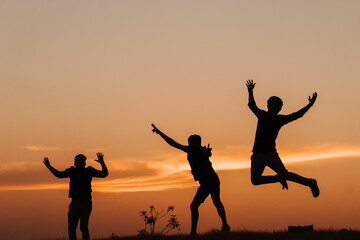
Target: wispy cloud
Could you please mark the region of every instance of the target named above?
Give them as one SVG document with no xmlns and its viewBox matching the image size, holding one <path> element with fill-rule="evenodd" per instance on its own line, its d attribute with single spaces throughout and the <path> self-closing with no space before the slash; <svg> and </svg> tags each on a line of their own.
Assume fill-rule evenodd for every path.
<svg viewBox="0 0 360 240">
<path fill-rule="evenodd" d="M 94 190 L 104 192 L 128 192 L 151 191 L 161 191 L 175 189 L 182 189 L 196 186 L 197 184 L 194 182 L 190 173 L 184 171 L 173 174 L 169 174 L 163 173 L 156 175 L 152 176 L 135 178 L 115 179 L 110 181 L 98 182 L 94 183 Z"/>
<path fill-rule="evenodd" d="M 189 165 L 186 159 L 186 154 L 181 152 L 177 153 L 173 153 L 164 152 L 147 159 L 111 159 L 107 161 L 110 174 L 108 178 L 102 179 L 98 179 L 93 182 L 94 190 L 104 192 L 127 192 L 150 191 L 160 191 L 172 189 L 179 189 L 192 187 L 197 185 L 192 178 Z M 0 167 L 0 191 L 13 190 L 67 189 L 67 180 L 59 180 L 52 176 L 50 172 L 44 167 L 42 163 L 33 163 L 19 162 Z M 348 145 L 336 143 L 332 144 L 292 145 L 281 146 L 280 156 L 285 163 L 309 161 L 336 158 L 341 158 L 360 157 L 360 146 Z M 251 152 L 248 147 L 234 147 L 228 146 L 222 147 L 218 146 L 214 151 L 211 160 L 216 171 L 245 169 L 250 167 L 250 158 Z M 100 166 L 94 165 L 95 169 Z"/>
<path fill-rule="evenodd" d="M 12 191 L 23 190 L 21 191 L 28 190 L 55 190 L 53 189 L 62 190 L 67 190 L 68 188 L 68 184 L 64 183 L 56 183 L 52 184 L 27 184 L 11 185 L 7 185 L 1 186 L 0 184 L 0 191 Z"/>
<path fill-rule="evenodd" d="M 33 145 L 29 145 L 21 147 L 30 151 L 52 151 L 61 150 L 61 148 L 53 146 L 49 146 Z"/>
<path fill-rule="evenodd" d="M 345 157 L 356 157 L 360 156 L 360 146 L 340 143 L 320 143 L 316 144 L 306 145 L 301 145 L 289 144 L 284 147 L 283 151 L 282 158 L 284 162 L 301 162 L 317 160 L 326 159 Z"/>
</svg>

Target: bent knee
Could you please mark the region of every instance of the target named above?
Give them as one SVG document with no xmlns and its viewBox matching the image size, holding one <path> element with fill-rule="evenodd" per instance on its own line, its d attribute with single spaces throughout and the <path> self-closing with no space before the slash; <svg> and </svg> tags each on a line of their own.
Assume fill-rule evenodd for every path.
<svg viewBox="0 0 360 240">
<path fill-rule="evenodd" d="M 285 170 L 279 173 L 278 174 L 279 177 L 286 179 L 288 179 L 290 175 L 290 172 L 285 169 Z"/>
<path fill-rule="evenodd" d="M 251 183 L 254 185 L 260 185 L 260 178 L 258 177 L 251 177 Z"/>
</svg>

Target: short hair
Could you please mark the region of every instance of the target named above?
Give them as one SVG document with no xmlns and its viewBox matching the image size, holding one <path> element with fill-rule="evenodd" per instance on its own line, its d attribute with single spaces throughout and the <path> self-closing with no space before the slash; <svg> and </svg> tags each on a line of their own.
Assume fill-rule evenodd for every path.
<svg viewBox="0 0 360 240">
<path fill-rule="evenodd" d="M 276 96 L 273 96 L 269 98 L 267 102 L 268 105 L 281 105 L 282 107 L 283 103 L 282 100 L 280 100 L 282 99 Z"/>
<path fill-rule="evenodd" d="M 74 160 L 77 162 L 78 161 L 82 161 L 80 160 L 85 161 L 87 159 L 85 155 L 81 154 L 77 154 L 79 155 L 76 155 Z"/>
<path fill-rule="evenodd" d="M 200 136 L 195 134 L 196 135 L 193 135 L 189 136 L 188 141 L 196 141 L 201 142 L 201 137 Z"/>
</svg>

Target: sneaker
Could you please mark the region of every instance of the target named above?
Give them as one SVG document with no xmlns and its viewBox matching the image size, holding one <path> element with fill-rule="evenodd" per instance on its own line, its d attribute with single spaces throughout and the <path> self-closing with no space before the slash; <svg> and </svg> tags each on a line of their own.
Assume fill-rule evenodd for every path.
<svg viewBox="0 0 360 240">
<path fill-rule="evenodd" d="M 221 231 L 224 232 L 229 232 L 231 229 L 229 225 L 227 224 L 225 225 L 223 225 Z"/>
<path fill-rule="evenodd" d="M 196 232 L 192 232 L 187 236 L 192 237 L 197 236 L 197 233 Z"/>
<path fill-rule="evenodd" d="M 310 184 L 309 186 L 313 195 L 315 198 L 319 196 L 319 189 L 317 183 L 318 182 L 314 179 L 312 179 Z"/>
</svg>

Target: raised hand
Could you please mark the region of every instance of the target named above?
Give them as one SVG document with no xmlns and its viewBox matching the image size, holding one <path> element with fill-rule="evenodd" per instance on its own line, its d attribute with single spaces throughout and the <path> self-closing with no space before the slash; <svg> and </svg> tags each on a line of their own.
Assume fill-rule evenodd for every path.
<svg viewBox="0 0 360 240">
<path fill-rule="evenodd" d="M 208 146 L 204 146 L 205 150 L 204 151 L 204 155 L 207 157 L 209 157 L 213 154 L 211 152 L 212 148 L 210 148 L 210 144 L 206 145 Z"/>
<path fill-rule="evenodd" d="M 212 149 L 211 147 L 210 149 L 210 144 L 207 145 L 209 146 L 203 146 L 207 149 L 205 150 L 211 151 Z"/>
<path fill-rule="evenodd" d="M 50 165 L 51 167 L 50 162 L 49 160 L 46 156 L 43 161 L 43 163 L 44 163 L 46 167 L 50 167 Z"/>
<path fill-rule="evenodd" d="M 311 106 L 315 103 L 317 96 L 317 92 L 313 93 L 312 97 L 309 96 L 308 101 L 309 99 L 309 103 L 311 104 Z"/>
<path fill-rule="evenodd" d="M 159 134 L 160 130 L 153 124 L 150 125 L 153 127 L 152 132 L 155 133 Z"/>
<path fill-rule="evenodd" d="M 257 83 L 254 83 L 252 79 L 248 79 L 250 80 L 247 80 L 246 85 L 247 87 L 249 92 L 253 90 L 256 84 Z"/>
<path fill-rule="evenodd" d="M 104 158 L 103 160 L 104 155 L 100 152 L 98 152 L 97 155 L 98 159 L 96 160 L 95 161 L 101 164 L 102 163 L 104 163 Z"/>
</svg>

